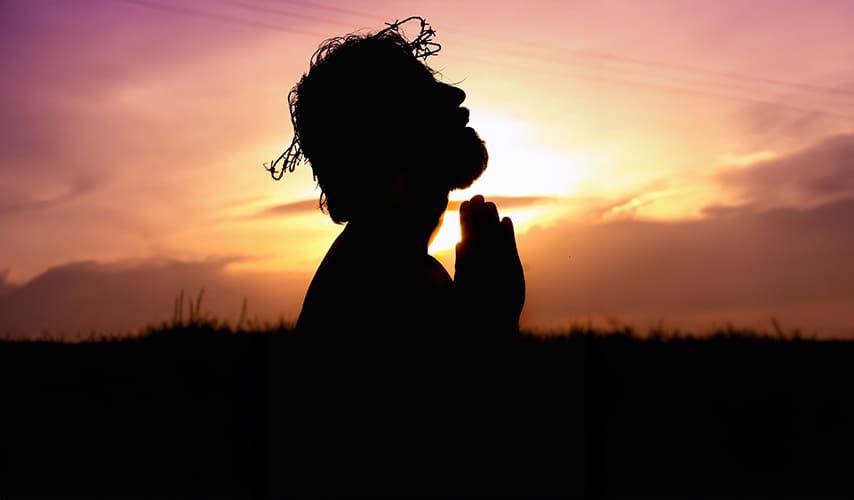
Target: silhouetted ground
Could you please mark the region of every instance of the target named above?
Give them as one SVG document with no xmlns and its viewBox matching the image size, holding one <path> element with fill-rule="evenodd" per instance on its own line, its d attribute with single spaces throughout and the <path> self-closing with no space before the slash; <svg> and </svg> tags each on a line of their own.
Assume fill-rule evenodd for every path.
<svg viewBox="0 0 854 500">
<path fill-rule="evenodd" d="M 641 340 L 626 333 L 581 331 L 547 341 L 528 336 L 509 341 L 417 339 L 406 342 L 371 340 L 355 326 L 350 339 L 300 339 L 284 328 L 238 334 L 210 325 L 162 328 L 143 338 L 78 344 L 0 342 L 0 393 L 2 397 L 0 499 L 33 496 L 259 498 L 336 494 L 394 495 L 545 494 L 599 498 L 669 495 L 683 497 L 830 496 L 851 497 L 854 466 L 854 343 L 770 338 L 730 332 L 702 340 L 686 338 Z"/>
</svg>

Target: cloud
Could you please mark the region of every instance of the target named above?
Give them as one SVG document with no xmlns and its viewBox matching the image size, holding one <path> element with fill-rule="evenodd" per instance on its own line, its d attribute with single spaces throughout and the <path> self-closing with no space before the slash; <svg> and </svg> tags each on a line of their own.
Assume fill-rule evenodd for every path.
<svg viewBox="0 0 854 500">
<path fill-rule="evenodd" d="M 7 280 L 11 270 L 9 269 L 0 269 L 0 296 L 10 293 L 18 287 L 13 284 L 9 283 Z"/>
<path fill-rule="evenodd" d="M 816 94 L 810 100 L 810 104 L 798 104 L 805 102 L 802 95 L 781 95 L 772 102 L 758 102 L 742 107 L 734 119 L 745 133 L 740 139 L 741 146 L 747 150 L 758 148 L 785 151 L 815 143 L 830 135 L 850 130 L 854 120 L 854 114 L 845 109 L 851 101 L 844 84 L 845 78 L 840 76 L 829 81 L 839 82 Z M 838 92 L 831 92 L 835 88 Z"/>
<path fill-rule="evenodd" d="M 16 201 L 5 200 L 0 202 L 0 216 L 44 208 L 48 208 L 60 205 L 92 192 L 100 185 L 100 181 L 93 176 L 87 175 L 73 177 L 58 193 L 47 195 L 49 196 Z"/>
<path fill-rule="evenodd" d="M 175 169 L 210 164 L 210 158 L 226 156 L 272 127 L 256 117 L 265 111 L 255 105 L 264 99 L 255 96 L 268 92 L 271 85 L 261 85 L 251 72 L 265 60 L 256 50 L 268 36 L 246 28 L 211 30 L 211 23 L 119 2 L 91 4 L 84 10 L 60 1 L 47 8 L 30 2 L 4 2 L 0 46 L 15 48 L 0 51 L 0 64 L 5 78 L 0 79 L 0 104 L 4 117 L 0 124 L 1 172 L 19 182 L 55 177 L 66 171 L 83 169 L 115 172 L 124 177 L 143 172 L 172 173 Z"/>
<path fill-rule="evenodd" d="M 502 209 L 513 209 L 524 208 L 556 202 L 559 198 L 548 196 L 490 196 L 487 201 L 493 202 Z M 448 210 L 459 210 L 459 206 L 463 200 L 451 200 L 448 205 Z"/>
<path fill-rule="evenodd" d="M 91 332 L 108 333 L 128 333 L 172 318 L 175 296 L 183 290 L 187 297 L 195 297 L 204 288 L 202 311 L 233 323 L 238 320 L 244 297 L 247 297 L 249 317 L 264 321 L 295 320 L 310 277 L 307 273 L 281 271 L 268 273 L 252 272 L 232 272 L 225 269 L 236 258 L 217 258 L 198 261 L 160 260 L 126 261 L 107 263 L 92 261 L 71 262 L 48 270 L 21 286 L 9 286 L 6 293 L 0 293 L 0 334 L 9 333 L 18 337 L 36 337 L 45 332 L 53 336 L 62 336 L 69 339 L 84 338 Z M 0 278 L 0 291 L 5 286 Z"/>
<path fill-rule="evenodd" d="M 706 216 L 721 216 L 735 214 L 740 214 L 748 212 L 751 210 L 751 206 L 747 204 L 737 204 L 731 205 L 713 204 L 704 207 L 701 209 L 701 213 Z"/>
<path fill-rule="evenodd" d="M 703 331 L 732 321 L 735 325 L 769 329 L 772 315 L 786 328 L 800 327 L 808 334 L 814 331 L 824 336 L 854 336 L 854 321 L 850 313 L 854 297 L 854 233 L 849 229 L 854 216 L 854 197 L 814 207 L 767 209 L 732 207 L 699 220 L 657 222 L 623 219 L 595 224 L 564 222 L 545 228 L 536 227 L 519 235 L 519 247 L 525 268 L 528 293 L 522 325 L 543 328 L 566 326 L 569 322 L 615 317 L 642 330 L 662 320 L 666 326 Z M 234 257 L 198 261 L 156 260 L 108 263 L 89 261 L 68 263 L 48 270 L 21 286 L 9 285 L 0 277 L 0 332 L 35 337 L 43 331 L 72 338 L 85 337 L 89 331 L 126 332 L 171 318 L 174 298 L 181 290 L 193 297 L 204 287 L 203 311 L 235 323 L 244 297 L 248 298 L 250 316 L 270 321 L 295 319 L 311 276 L 306 272 L 254 272 L 226 270 Z"/>
<path fill-rule="evenodd" d="M 614 317 L 643 328 L 663 320 L 668 325 L 705 330 L 732 321 L 738 325 L 768 328 L 773 315 L 785 325 L 828 335 L 854 335 L 854 320 L 850 313 L 854 295 L 854 231 L 850 231 L 854 215 L 854 197 L 804 209 L 789 208 L 767 209 L 730 207 L 704 219 L 667 222 L 620 220 L 593 225 L 564 223 L 550 228 L 535 228 L 520 237 L 519 246 L 526 269 L 528 296 L 525 319 L 540 325 L 565 325 L 568 321 Z"/>
<path fill-rule="evenodd" d="M 312 212 L 319 211 L 318 199 L 311 199 L 279 204 L 262 209 L 248 217 L 253 218 L 283 215 L 300 215 Z M 489 201 L 494 202 L 503 209 L 514 208 L 521 208 L 553 202 L 557 200 L 557 198 L 546 196 L 494 196 L 489 198 Z M 458 210 L 462 200 L 451 200 L 448 205 L 447 210 Z"/>
<path fill-rule="evenodd" d="M 739 191 L 746 201 L 764 206 L 808 205 L 825 202 L 842 197 L 854 196 L 854 134 L 844 134 L 831 137 L 817 144 L 790 155 L 758 163 L 747 167 L 730 169 L 718 175 L 718 180 L 726 187 Z"/>
<path fill-rule="evenodd" d="M 303 200 L 280 204 L 265 208 L 255 213 L 251 218 L 285 215 L 300 215 L 320 210 L 319 209 L 319 203 L 317 199 L 310 200 Z"/>
<path fill-rule="evenodd" d="M 794 110 L 783 103 L 779 104 L 772 102 L 757 102 L 744 107 L 739 114 L 742 123 L 749 133 L 760 138 L 764 141 L 773 140 L 778 141 L 798 137 L 811 139 L 839 125 L 839 120 L 845 119 L 837 117 L 834 112 L 829 115 L 817 110 Z"/>
</svg>

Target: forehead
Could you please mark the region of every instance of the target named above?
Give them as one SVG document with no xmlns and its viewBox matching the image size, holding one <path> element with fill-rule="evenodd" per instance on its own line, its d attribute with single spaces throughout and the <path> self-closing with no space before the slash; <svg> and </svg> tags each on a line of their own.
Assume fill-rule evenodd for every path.
<svg viewBox="0 0 854 500">
<path fill-rule="evenodd" d="M 432 70 L 412 53 L 400 40 L 372 39 L 368 38 L 349 45 L 344 45 L 328 53 L 326 57 L 310 70 L 299 89 L 304 104 L 312 103 L 309 107 L 335 114 L 357 112 L 361 115 L 387 107 L 398 107 L 430 99 L 439 85 Z"/>
<path fill-rule="evenodd" d="M 409 80 L 414 83 L 435 82 L 434 72 L 411 53 L 395 46 L 395 50 L 383 51 L 376 54 L 365 54 L 366 58 L 365 65 L 366 69 L 376 77 L 393 81 Z"/>
<path fill-rule="evenodd" d="M 372 76 L 379 78 L 424 80 L 433 80 L 433 71 L 421 60 L 416 57 L 403 39 L 375 38 L 368 37 L 348 46 L 343 46 L 330 55 L 326 63 L 348 74 L 362 78 Z"/>
</svg>

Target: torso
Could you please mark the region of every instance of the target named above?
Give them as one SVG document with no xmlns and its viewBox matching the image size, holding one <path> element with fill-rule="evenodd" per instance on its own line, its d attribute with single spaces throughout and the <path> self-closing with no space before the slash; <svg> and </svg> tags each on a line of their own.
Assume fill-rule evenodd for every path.
<svg viewBox="0 0 854 500">
<path fill-rule="evenodd" d="M 335 337 L 356 335 L 363 331 L 373 334 L 396 336 L 446 331 L 453 321 L 452 307 L 453 282 L 446 270 L 437 260 L 425 252 L 402 255 L 374 239 L 360 238 L 345 231 L 332 246 L 321 263 L 309 287 L 297 325 L 299 332 Z"/>
</svg>

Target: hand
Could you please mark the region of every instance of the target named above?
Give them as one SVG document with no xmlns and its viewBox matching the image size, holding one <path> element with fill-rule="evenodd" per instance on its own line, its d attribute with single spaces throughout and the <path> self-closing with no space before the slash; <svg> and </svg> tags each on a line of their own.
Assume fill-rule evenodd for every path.
<svg viewBox="0 0 854 500">
<path fill-rule="evenodd" d="M 507 329 L 518 332 L 518 323 L 525 300 L 525 286 L 524 275 L 516 244 L 514 228 L 511 219 L 506 217 L 500 220 L 496 205 L 485 201 L 482 195 L 476 195 L 469 201 L 463 202 L 460 206 L 461 241 L 456 245 L 455 287 L 458 291 L 458 299 L 461 312 L 467 316 L 473 327 L 481 327 Z"/>
</svg>

